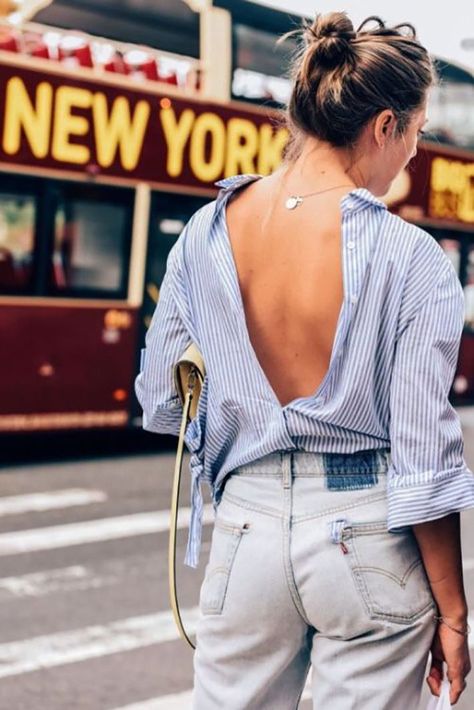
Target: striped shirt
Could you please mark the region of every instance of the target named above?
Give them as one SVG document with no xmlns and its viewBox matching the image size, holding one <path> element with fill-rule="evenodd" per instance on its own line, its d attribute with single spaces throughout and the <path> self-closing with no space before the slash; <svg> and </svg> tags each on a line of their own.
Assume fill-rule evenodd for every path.
<svg viewBox="0 0 474 710">
<path fill-rule="evenodd" d="M 455 372 L 464 321 L 464 293 L 455 269 L 441 247 L 429 233 L 395 215 L 367 189 L 359 186 L 340 199 L 344 299 L 340 311 L 328 370 L 314 394 L 281 405 L 259 363 L 249 337 L 240 289 L 225 219 L 225 205 L 235 189 L 263 176 L 245 173 L 219 181 L 217 198 L 200 208 L 190 218 L 170 252 L 158 302 L 146 335 L 135 391 L 143 410 L 143 429 L 158 433 L 179 434 L 182 408 L 173 380 L 173 365 L 189 343 L 195 342 L 204 357 L 206 372 L 197 413 L 187 426 L 185 440 L 191 455 L 191 518 L 185 564 L 196 568 L 199 559 L 203 503 L 200 481 L 208 482 L 216 510 L 226 475 L 236 467 L 279 449 L 350 453 L 371 448 L 391 449 L 388 479 L 388 530 L 397 533 L 416 523 L 432 520 L 474 506 L 474 477 L 463 456 L 464 443 L 459 417 L 448 399 Z"/>
</svg>

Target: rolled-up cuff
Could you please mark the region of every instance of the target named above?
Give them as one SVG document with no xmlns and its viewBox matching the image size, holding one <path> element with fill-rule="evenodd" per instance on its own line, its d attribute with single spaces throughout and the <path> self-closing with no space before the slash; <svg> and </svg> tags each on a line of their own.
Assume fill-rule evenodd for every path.
<svg viewBox="0 0 474 710">
<path fill-rule="evenodd" d="M 142 427 L 147 431 L 164 434 L 169 434 L 179 436 L 183 411 L 182 402 L 178 396 L 160 405 L 154 409 L 153 413 L 150 415 L 143 409 Z"/>
<path fill-rule="evenodd" d="M 464 464 L 459 468 L 437 472 L 430 471 L 406 476 L 396 473 L 389 474 L 388 487 L 388 515 L 387 524 L 389 532 L 402 532 L 412 525 L 438 519 L 453 513 L 474 507 L 474 473 Z"/>
</svg>

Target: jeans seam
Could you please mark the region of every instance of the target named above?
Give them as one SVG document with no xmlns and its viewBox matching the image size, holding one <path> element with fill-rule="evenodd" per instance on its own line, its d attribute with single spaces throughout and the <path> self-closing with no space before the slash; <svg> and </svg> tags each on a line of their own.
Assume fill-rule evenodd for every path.
<svg viewBox="0 0 474 710">
<path fill-rule="evenodd" d="M 280 518 L 282 513 L 277 510 L 271 509 L 264 506 L 257 505 L 249 502 L 244 499 L 234 495 L 229 492 L 225 492 L 225 500 L 232 504 L 244 509 L 251 510 L 276 518 Z"/>
<path fill-rule="evenodd" d="M 282 478 L 283 502 L 283 512 L 281 516 L 283 552 L 283 559 L 286 579 L 290 594 L 296 609 L 300 616 L 307 625 L 311 625 L 307 616 L 295 581 L 293 567 L 291 560 L 291 529 L 292 507 L 292 494 L 293 490 L 292 481 L 292 469 L 293 457 L 291 451 L 285 455 L 282 455 L 282 460 L 283 474 Z"/>
<path fill-rule="evenodd" d="M 353 503 L 330 508 L 321 513 L 313 514 L 306 514 L 292 517 L 295 524 L 318 518 L 322 518 L 332 514 L 352 509 L 364 504 L 381 500 L 386 499 L 386 490 L 382 493 L 371 496 L 367 496 Z"/>
<path fill-rule="evenodd" d="M 328 515 L 352 509 L 364 504 L 381 500 L 386 498 L 386 491 L 379 494 L 365 497 L 353 503 L 330 508 L 320 513 L 315 514 L 311 513 L 297 516 L 293 515 L 293 523 L 296 524 L 307 521 L 312 519 L 323 518 Z M 257 505 L 249 502 L 244 499 L 227 491 L 225 500 L 241 508 L 255 511 L 276 518 L 281 517 L 281 513 L 275 509 L 271 509 L 261 505 Z"/>
<path fill-rule="evenodd" d="M 281 471 L 263 471 L 257 468 L 246 471 L 240 471 L 234 470 L 229 474 L 232 475 L 246 477 L 260 476 L 261 477 L 272 477 L 278 479 L 282 476 Z M 368 474 L 387 475 L 387 470 L 373 469 L 365 470 L 352 470 L 348 472 L 344 470 L 333 470 L 329 473 L 336 475 L 352 476 L 356 477 L 361 475 Z M 297 472 L 293 473 L 293 478 L 304 477 L 327 477 L 328 473 L 327 471 L 320 471 L 316 472 L 307 471 L 303 472 Z"/>
</svg>

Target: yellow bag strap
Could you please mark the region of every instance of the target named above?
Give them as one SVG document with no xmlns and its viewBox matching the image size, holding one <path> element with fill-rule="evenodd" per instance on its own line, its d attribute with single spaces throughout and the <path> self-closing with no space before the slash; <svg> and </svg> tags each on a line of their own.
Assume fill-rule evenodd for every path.
<svg viewBox="0 0 474 710">
<path fill-rule="evenodd" d="M 183 405 L 183 412 L 179 435 L 172 490 L 170 531 L 168 557 L 169 577 L 169 595 L 172 612 L 181 636 L 193 649 L 197 648 L 191 641 L 184 627 L 179 608 L 176 581 L 176 546 L 177 524 L 184 443 L 185 430 L 189 419 L 196 415 L 198 402 L 205 373 L 204 361 L 201 354 L 193 342 L 184 352 L 175 364 L 174 371 L 174 377 L 178 393 Z"/>
</svg>

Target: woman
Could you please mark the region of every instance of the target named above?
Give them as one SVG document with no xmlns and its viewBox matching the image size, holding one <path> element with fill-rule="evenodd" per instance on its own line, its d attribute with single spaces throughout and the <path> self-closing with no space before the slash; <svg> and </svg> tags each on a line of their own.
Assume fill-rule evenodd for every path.
<svg viewBox="0 0 474 710">
<path fill-rule="evenodd" d="M 201 479 L 210 484 L 216 513 L 209 559 L 200 592 L 201 615 L 197 626 L 193 704 L 194 710 L 290 710 L 298 705 L 310 664 L 314 707 L 329 710 L 404 710 L 418 706 L 430 651 L 430 668 L 426 679 L 433 695 L 439 695 L 443 660 L 447 663 L 451 703 L 458 702 L 470 670 L 466 599 L 462 577 L 459 511 L 474 507 L 474 478 L 464 459 L 461 423 L 448 398 L 455 371 L 464 318 L 463 292 L 453 266 L 430 234 L 392 214 L 380 198 L 416 152 L 435 75 L 428 53 L 409 24 L 389 28 L 377 17 L 369 17 L 356 31 L 345 13 L 332 11 L 302 29 L 304 45 L 294 64 L 292 92 L 287 113 L 290 140 L 283 165 L 268 177 L 244 173 L 219 182 L 218 198 L 194 213 L 170 253 L 158 303 L 147 336 L 136 392 L 144 411 L 144 429 L 177 435 L 182 411 L 173 380 L 173 364 L 192 340 L 203 354 L 207 369 L 198 410 L 185 433 L 191 454 L 192 516 L 185 564 L 197 566 L 202 516 Z"/>
</svg>

